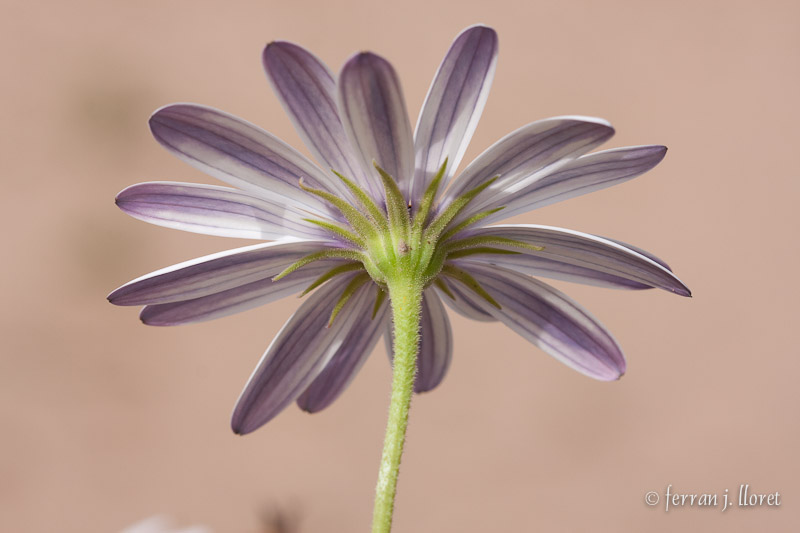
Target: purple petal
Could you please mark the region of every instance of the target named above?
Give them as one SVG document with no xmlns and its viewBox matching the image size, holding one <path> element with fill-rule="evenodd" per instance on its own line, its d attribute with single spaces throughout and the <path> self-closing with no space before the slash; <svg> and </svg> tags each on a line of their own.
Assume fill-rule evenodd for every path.
<svg viewBox="0 0 800 533">
<path fill-rule="evenodd" d="M 388 306 L 385 301 L 373 319 L 372 313 L 376 292 L 376 286 L 370 282 L 368 293 L 369 297 L 361 301 L 361 310 L 351 327 L 340 334 L 341 342 L 325 367 L 306 390 L 297 398 L 297 403 L 300 408 L 311 413 L 318 412 L 327 407 L 339 397 L 359 371 L 383 333 L 388 316 Z"/>
<path fill-rule="evenodd" d="M 327 242 L 291 242 L 290 243 L 276 242 L 255 245 L 226 251 L 188 261 L 165 268 L 138 278 L 113 291 L 108 297 L 109 301 L 116 305 L 135 305 L 158 304 L 188 300 L 210 295 L 275 276 L 290 265 L 306 255 L 327 248 Z"/>
<path fill-rule="evenodd" d="M 285 41 L 277 41 L 268 44 L 263 53 L 263 63 L 268 79 L 302 139 L 315 157 L 324 167 L 334 170 L 369 188 L 370 184 L 358 157 L 350 145 L 338 112 L 336 82 L 330 70 L 315 56 L 300 46 Z"/>
<path fill-rule="evenodd" d="M 485 204 L 479 209 L 485 209 L 505 205 L 504 209 L 484 219 L 484 224 L 500 220 L 554 203 L 616 185 L 634 178 L 655 167 L 665 156 L 667 150 L 665 146 L 650 145 L 612 149 L 594 153 L 577 158 L 554 172 L 543 176 L 520 190 L 497 196 L 489 204 Z M 470 211 L 475 212 L 474 208 L 470 205 Z"/>
<path fill-rule="evenodd" d="M 116 204 L 126 213 L 136 218 L 153 224 L 196 233 L 238 238 L 268 240 L 276 240 L 288 237 L 315 240 L 329 238 L 324 230 L 303 220 L 308 215 L 293 209 L 278 198 L 273 199 L 261 198 L 245 192 L 230 188 L 198 184 L 167 182 L 147 182 L 128 187 L 117 195 Z"/>
<path fill-rule="evenodd" d="M 339 78 L 339 103 L 345 128 L 354 147 L 362 157 L 364 168 L 371 169 L 374 160 L 397 181 L 402 191 L 408 195 L 414 168 L 414 153 L 412 133 L 404 99 L 398 78 L 391 64 L 379 56 L 364 52 L 356 55 L 345 64 Z M 382 198 L 380 183 L 375 178 L 372 192 Z"/>
<path fill-rule="evenodd" d="M 468 298 L 532 343 L 572 368 L 588 376 L 601 380 L 615 380 L 625 373 L 625 358 L 616 342 L 601 324 L 579 305 L 557 290 L 528 276 L 494 266 L 460 263 L 462 267 L 466 268 L 502 308 L 498 309 L 473 293 L 467 293 Z"/>
<path fill-rule="evenodd" d="M 663 260 L 651 253 L 633 245 L 624 242 L 619 240 L 606 237 L 600 237 L 613 242 L 636 252 L 640 254 L 657 263 L 666 269 L 672 272 L 672 268 Z"/>
<path fill-rule="evenodd" d="M 487 98 L 495 70 L 498 50 L 497 34 L 493 29 L 483 26 L 472 26 L 458 35 L 442 62 L 432 83 L 421 111 L 415 132 L 416 174 L 414 180 L 411 198 L 416 204 L 443 162 L 448 158 L 448 168 L 442 182 L 442 189 L 452 176 L 462 158 L 478 122 Z"/>
<path fill-rule="evenodd" d="M 262 279 L 193 299 L 145 306 L 140 313 L 140 318 L 145 324 L 155 326 L 174 326 L 217 319 L 254 308 L 299 292 L 304 289 L 324 272 L 342 262 L 327 260 L 315 262 L 276 281 L 269 278 Z"/>
<path fill-rule="evenodd" d="M 374 293 L 369 284 L 362 287 L 343 308 L 330 328 L 326 327 L 332 310 L 352 276 L 341 276 L 327 283 L 314 292 L 282 328 L 263 356 L 240 396 L 232 416 L 232 430 L 238 434 L 245 434 L 253 431 L 270 420 L 306 390 L 335 354 L 366 312 L 371 312 L 371 297 Z"/>
<path fill-rule="evenodd" d="M 414 384 L 414 391 L 418 393 L 430 391 L 439 385 L 444 378 L 451 363 L 453 350 L 453 339 L 451 326 L 444 307 L 436 293 L 433 289 L 427 289 L 423 295 L 420 332 L 419 352 L 417 362 L 417 371 Z M 386 351 L 392 361 L 394 356 L 392 325 L 390 320 L 384 337 L 386 344 Z"/>
<path fill-rule="evenodd" d="M 497 320 L 494 316 L 486 312 L 480 307 L 475 305 L 462 294 L 462 286 L 456 282 L 442 278 L 443 283 L 445 283 L 455 298 L 452 298 L 436 287 L 437 293 L 442 301 L 444 301 L 448 306 L 459 314 L 469 319 L 484 322 L 493 322 Z"/>
<path fill-rule="evenodd" d="M 209 107 L 192 104 L 173 104 L 160 109 L 151 116 L 150 125 L 153 135 L 162 145 L 181 159 L 215 178 L 262 197 L 273 198 L 278 197 L 294 206 L 324 214 L 332 212 L 326 204 L 302 191 L 298 186 L 298 181 L 301 177 L 310 186 L 341 194 L 346 191 L 340 181 L 327 172 L 323 172 L 304 156 L 269 133 L 239 118 Z"/>
<path fill-rule="evenodd" d="M 567 229 L 536 225 L 502 225 L 488 227 L 468 232 L 470 236 L 493 236 L 516 240 L 528 244 L 545 247 L 540 252 L 509 246 L 497 246 L 520 253 L 513 255 L 502 255 L 492 254 L 468 256 L 462 260 L 497 265 L 527 274 L 574 282 L 613 288 L 636 289 L 659 288 L 684 296 L 690 296 L 690 290 L 667 268 L 639 250 L 609 239 Z"/>
<path fill-rule="evenodd" d="M 611 125 L 601 119 L 586 117 L 557 117 L 531 123 L 511 133 L 486 150 L 467 167 L 443 198 L 443 204 L 499 175 L 499 178 L 477 197 L 469 209 L 470 214 L 480 211 L 482 206 L 489 204 L 495 199 L 513 195 L 530 182 L 566 164 L 571 160 L 592 149 L 609 139 L 615 133 Z"/>
</svg>

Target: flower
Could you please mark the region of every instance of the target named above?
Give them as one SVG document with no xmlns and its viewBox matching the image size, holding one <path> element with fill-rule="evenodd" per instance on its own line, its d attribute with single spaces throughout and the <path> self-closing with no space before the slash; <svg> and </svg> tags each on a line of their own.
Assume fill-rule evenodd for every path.
<svg viewBox="0 0 800 533">
<path fill-rule="evenodd" d="M 614 129 L 604 120 L 573 115 L 532 122 L 493 144 L 452 180 L 482 111 L 493 78 L 497 56 L 497 35 L 490 27 L 468 27 L 455 40 L 434 77 L 413 135 L 397 75 L 389 62 L 372 53 L 358 53 L 345 64 L 337 80 L 317 57 L 294 43 L 273 42 L 264 49 L 263 62 L 269 80 L 304 141 L 323 169 L 261 128 L 217 110 L 193 104 L 169 105 L 155 112 L 149 122 L 155 138 L 176 156 L 234 188 L 173 182 L 140 183 L 118 194 L 117 203 L 124 212 L 147 222 L 198 233 L 274 241 L 228 251 L 172 266 L 135 280 L 112 292 L 108 299 L 116 305 L 144 305 L 140 319 L 149 325 L 175 325 L 214 319 L 258 306 L 299 291 L 315 289 L 272 341 L 240 397 L 231 419 L 235 433 L 251 433 L 293 402 L 311 413 L 329 406 L 347 386 L 382 335 L 391 340 L 391 318 L 385 297 L 395 276 L 403 276 L 424 288 L 415 392 L 431 391 L 444 379 L 453 353 L 452 331 L 443 302 L 462 315 L 481 321 L 501 321 L 526 339 L 579 372 L 600 380 L 615 380 L 625 372 L 625 360 L 617 343 L 601 324 L 565 295 L 531 275 L 608 287 L 631 289 L 659 288 L 688 297 L 691 293 L 663 261 L 640 249 L 618 241 L 576 231 L 540 225 L 488 225 L 504 218 L 632 179 L 657 165 L 667 152 L 664 146 L 638 146 L 588 153 L 613 135 Z"/>
</svg>

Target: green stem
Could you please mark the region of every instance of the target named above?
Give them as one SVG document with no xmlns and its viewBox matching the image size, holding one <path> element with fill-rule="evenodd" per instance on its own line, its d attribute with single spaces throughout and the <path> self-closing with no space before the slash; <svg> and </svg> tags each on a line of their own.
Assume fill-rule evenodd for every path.
<svg viewBox="0 0 800 533">
<path fill-rule="evenodd" d="M 402 455 L 415 376 L 419 342 L 419 333 L 422 299 L 422 289 L 412 279 L 388 285 L 394 323 L 394 349 L 392 393 L 387 427 L 376 492 L 372 529 L 372 533 L 389 533 L 391 529 L 393 509 L 400 463 Z"/>
</svg>

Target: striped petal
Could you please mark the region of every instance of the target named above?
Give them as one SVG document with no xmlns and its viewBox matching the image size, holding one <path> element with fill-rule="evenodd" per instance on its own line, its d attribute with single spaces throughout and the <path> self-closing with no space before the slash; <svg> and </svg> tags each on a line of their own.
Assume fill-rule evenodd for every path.
<svg viewBox="0 0 800 533">
<path fill-rule="evenodd" d="M 442 204 L 446 205 L 453 199 L 495 177 L 500 177 L 479 195 L 470 206 L 466 216 L 479 211 L 497 197 L 501 198 L 515 194 L 527 184 L 552 171 L 567 164 L 573 159 L 589 151 L 612 137 L 615 131 L 605 120 L 588 117 L 557 117 L 531 123 L 511 133 L 486 150 L 467 167 L 444 196 Z"/>
<path fill-rule="evenodd" d="M 475 305 L 464 293 L 463 286 L 456 282 L 452 282 L 446 279 L 441 280 L 445 284 L 452 295 L 452 297 L 437 288 L 436 290 L 441 300 L 445 302 L 449 307 L 459 314 L 469 319 L 484 322 L 493 322 L 497 320 L 494 316 L 484 310 L 479 306 Z"/>
<path fill-rule="evenodd" d="M 439 297 L 434 290 L 429 288 L 423 292 L 420 333 L 419 351 L 417 361 L 417 371 L 414 384 L 414 391 L 418 393 L 427 392 L 439 385 L 444 378 L 451 363 L 453 351 L 453 339 L 451 326 L 444 307 Z M 394 359 L 392 325 L 390 320 L 384 337 L 387 353 L 392 361 Z"/>
<path fill-rule="evenodd" d="M 603 326 L 579 305 L 557 290 L 531 277 L 495 266 L 473 264 L 463 265 L 502 308 L 498 308 L 470 292 L 466 293 L 468 298 L 501 321 L 523 337 L 568 366 L 590 377 L 600 380 L 616 380 L 624 374 L 626 366 L 624 357 L 617 343 Z"/>
<path fill-rule="evenodd" d="M 464 257 L 464 261 L 497 265 L 523 273 L 574 282 L 613 288 L 634 289 L 658 288 L 684 296 L 690 296 L 690 290 L 665 266 L 655 261 L 645 252 L 612 240 L 572 230 L 538 225 L 499 225 L 468 232 L 470 236 L 492 236 L 511 239 L 536 246 L 544 246 L 542 251 L 534 251 L 521 248 L 501 245 L 497 247 L 520 252 L 514 255 L 489 254 Z"/>
<path fill-rule="evenodd" d="M 303 141 L 318 161 L 327 169 L 333 169 L 364 186 L 370 186 L 358 157 L 350 145 L 338 112 L 336 83 L 332 73 L 318 58 L 300 46 L 284 41 L 271 42 L 265 49 L 262 58 L 265 71 L 278 97 Z"/>
<path fill-rule="evenodd" d="M 352 327 L 342 333 L 341 342 L 323 370 L 297 400 L 298 407 L 306 411 L 312 413 L 325 409 L 339 397 L 359 371 L 377 343 L 384 331 L 388 316 L 388 304 L 384 301 L 373 319 L 372 308 L 378 287 L 370 283 L 367 290 L 369 297 L 361 301 L 361 314 L 357 316 Z"/>
<path fill-rule="evenodd" d="M 374 160 L 397 181 L 403 194 L 408 197 L 414 166 L 414 148 L 411 128 L 399 80 L 391 64 L 380 56 L 364 52 L 356 55 L 345 64 L 339 77 L 339 104 L 344 125 L 353 146 L 360 154 L 364 168 L 371 169 Z M 381 186 L 377 179 L 373 180 L 372 191 L 376 198 L 382 198 Z"/>
<path fill-rule="evenodd" d="M 655 167 L 665 156 L 667 148 L 663 146 L 649 145 L 613 149 L 594 153 L 577 158 L 554 172 L 543 176 L 519 190 L 497 195 L 490 203 L 482 205 L 481 210 L 504 205 L 504 209 L 484 219 L 485 224 L 500 220 L 554 203 L 616 185 L 632 179 Z"/>
<path fill-rule="evenodd" d="M 174 326 L 217 319 L 254 308 L 302 291 L 323 273 L 342 262 L 328 260 L 315 262 L 276 281 L 266 278 L 255 281 L 193 299 L 145 306 L 140 313 L 140 318 L 145 324 L 155 326 Z"/>
<path fill-rule="evenodd" d="M 278 198 L 264 198 L 230 188 L 198 184 L 167 182 L 147 182 L 130 186 L 117 195 L 116 204 L 126 213 L 136 218 L 153 224 L 196 233 L 237 238 L 267 240 L 276 240 L 288 237 L 315 240 L 328 237 L 324 230 L 303 220 L 308 215 L 294 209 Z"/>
<path fill-rule="evenodd" d="M 111 293 L 108 298 L 112 304 L 125 306 L 168 303 L 199 298 L 273 277 L 290 265 L 304 256 L 328 247 L 326 242 L 273 242 L 229 250 L 188 261 L 159 270 L 136 279 L 122 286 Z"/>
<path fill-rule="evenodd" d="M 633 245 L 624 242 L 619 240 L 613 239 L 606 237 L 601 237 L 627 248 L 628 248 L 640 254 L 657 263 L 668 270 L 672 271 L 671 267 L 662 259 L 647 251 Z"/>
<path fill-rule="evenodd" d="M 466 29 L 458 35 L 442 62 L 432 83 L 421 111 L 415 133 L 415 165 L 416 171 L 410 199 L 416 204 L 443 162 L 448 159 L 448 168 L 442 182 L 442 190 L 453 175 L 467 147 L 478 122 L 487 98 L 495 70 L 498 50 L 497 34 L 493 29 L 478 25 Z"/>
<path fill-rule="evenodd" d="M 311 186 L 340 194 L 346 191 L 343 186 L 332 174 L 323 172 L 304 156 L 269 133 L 248 122 L 213 108 L 194 104 L 173 104 L 160 109 L 150 117 L 150 128 L 157 141 L 178 157 L 207 174 L 233 186 L 263 197 L 274 199 L 279 196 L 281 201 L 302 209 L 324 214 L 331 213 L 330 209 L 318 199 L 303 192 L 297 185 L 300 177 Z"/>
<path fill-rule="evenodd" d="M 232 416 L 232 430 L 238 434 L 250 433 L 270 420 L 305 391 L 330 361 L 366 313 L 371 312 L 372 296 L 371 284 L 364 285 L 343 308 L 329 329 L 327 324 L 334 306 L 352 276 L 344 276 L 335 279 L 316 290 L 287 322 L 269 346 L 241 394 Z"/>
</svg>

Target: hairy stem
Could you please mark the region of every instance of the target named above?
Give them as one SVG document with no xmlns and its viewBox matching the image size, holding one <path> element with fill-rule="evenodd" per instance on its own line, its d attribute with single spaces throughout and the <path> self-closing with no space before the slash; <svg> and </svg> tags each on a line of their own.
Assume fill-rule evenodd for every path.
<svg viewBox="0 0 800 533">
<path fill-rule="evenodd" d="M 399 283 L 393 283 L 388 286 L 394 322 L 394 348 L 392 392 L 387 427 L 376 492 L 372 529 L 373 533 L 389 533 L 391 529 L 398 473 L 404 444 L 411 398 L 413 390 L 418 352 L 422 294 L 422 288 L 412 280 L 406 279 Z"/>
</svg>

